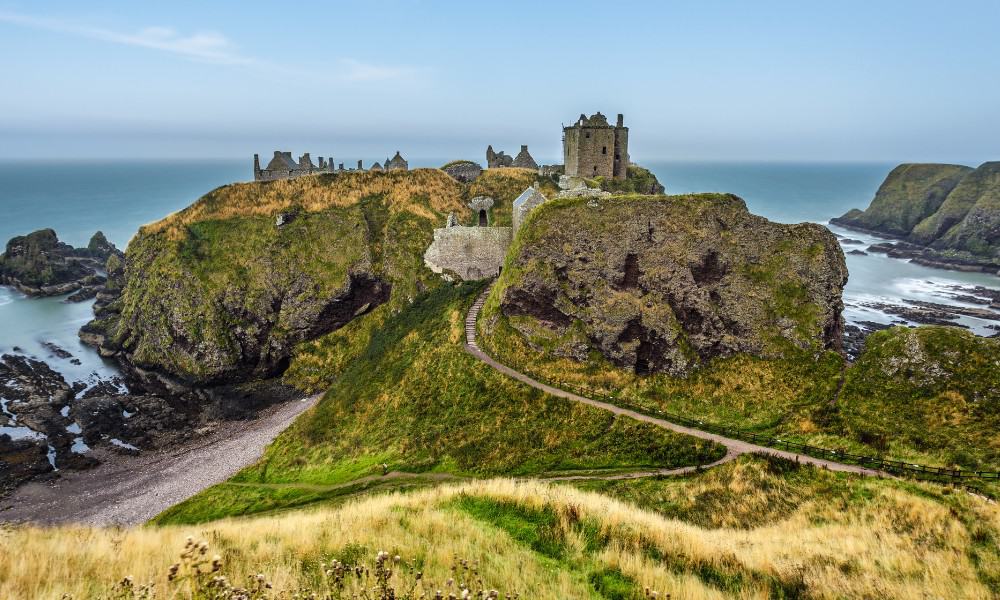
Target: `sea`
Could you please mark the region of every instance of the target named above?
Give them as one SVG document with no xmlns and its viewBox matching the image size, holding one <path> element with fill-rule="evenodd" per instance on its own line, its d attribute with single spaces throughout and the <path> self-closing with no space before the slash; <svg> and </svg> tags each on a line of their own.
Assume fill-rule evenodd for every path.
<svg viewBox="0 0 1000 600">
<path fill-rule="evenodd" d="M 251 161 L 245 160 L 147 161 L 0 162 L 0 242 L 42 228 L 53 228 L 61 240 L 76 246 L 85 245 L 94 232 L 100 230 L 120 248 L 125 248 L 139 227 L 183 208 L 214 187 L 251 178 Z M 752 212 L 783 223 L 810 222 L 824 223 L 851 208 L 866 208 L 882 180 L 895 165 L 891 163 L 783 163 L 671 161 L 646 163 L 671 193 L 728 192 L 741 196 Z M 63 297 L 31 299 L 9 288 L 0 287 L 0 353 L 20 353 L 43 359 L 72 382 L 90 383 L 115 376 L 116 367 L 79 342 L 76 331 L 91 317 L 92 302 L 68 303 Z M 990 275 L 932 269 L 878 254 L 848 255 L 847 261 L 850 277 L 845 292 L 847 321 L 889 323 L 901 320 L 869 306 L 880 303 L 900 304 L 907 299 L 975 307 L 953 298 L 956 286 L 1000 289 L 1000 278 Z M 992 335 L 991 322 L 964 316 L 959 321 L 981 335 Z M 852 247 L 863 249 L 879 239 L 831 226 L 834 232 L 863 243 Z M 411 160 L 411 166 L 438 166 L 445 160 Z M 73 356 L 60 359 L 46 345 L 51 342 Z"/>
</svg>

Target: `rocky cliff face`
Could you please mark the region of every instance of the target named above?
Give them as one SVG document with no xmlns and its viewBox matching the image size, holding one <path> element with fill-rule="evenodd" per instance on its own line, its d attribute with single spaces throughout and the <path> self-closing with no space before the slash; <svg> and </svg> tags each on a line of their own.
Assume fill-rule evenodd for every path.
<svg viewBox="0 0 1000 600">
<path fill-rule="evenodd" d="M 904 164 L 893 170 L 882 185 L 868 209 L 863 211 L 855 209 L 830 222 L 835 224 L 888 234 L 930 249 L 920 257 L 931 262 L 983 265 L 995 272 L 1000 263 L 1000 162 L 987 162 L 975 169 L 954 165 L 924 164 Z"/>
<path fill-rule="evenodd" d="M 24 236 L 18 236 L 8 241 L 4 254 L 0 256 L 0 284 L 12 285 L 28 295 L 39 296 L 60 295 L 88 288 L 96 290 L 105 280 L 97 271 L 112 254 L 119 254 L 118 250 L 99 231 L 93 236 L 87 248 L 76 248 L 59 241 L 55 231 L 51 229 L 43 229 Z"/>
<path fill-rule="evenodd" d="M 233 185 L 214 191 L 178 215 L 140 231 L 129 246 L 124 267 L 109 264 L 109 286 L 98 299 L 97 318 L 80 332 L 83 339 L 98 346 L 104 356 L 116 356 L 141 389 L 178 395 L 191 389 L 272 377 L 284 371 L 296 344 L 336 329 L 393 298 L 406 299 L 438 279 L 422 265 L 421 255 L 431 240 L 433 227 L 452 211 L 463 212 L 462 185 L 436 169 L 405 172 L 341 174 L 286 181 Z"/>
<path fill-rule="evenodd" d="M 614 363 L 642 372 L 657 371 L 682 375 L 709 358 L 741 353 L 773 357 L 793 348 L 816 352 L 840 348 L 842 328 L 842 289 L 848 278 L 844 257 L 835 237 L 827 229 L 815 224 L 781 225 L 749 213 L 742 199 L 729 195 L 704 195 L 555 200 L 538 209 L 519 232 L 484 319 L 488 336 L 500 318 L 505 320 L 535 346 L 582 360 L 595 350 Z"/>
</svg>

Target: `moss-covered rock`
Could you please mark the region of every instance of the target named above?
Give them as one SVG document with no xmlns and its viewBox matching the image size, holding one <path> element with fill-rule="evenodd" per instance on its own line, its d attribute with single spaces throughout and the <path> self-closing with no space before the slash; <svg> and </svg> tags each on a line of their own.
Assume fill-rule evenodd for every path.
<svg viewBox="0 0 1000 600">
<path fill-rule="evenodd" d="M 908 235 L 918 223 L 931 216 L 938 210 L 952 191 L 972 169 L 966 166 L 942 164 L 901 164 L 892 170 L 880 187 L 867 210 L 853 209 L 832 223 L 857 227 L 904 237 Z"/>
<path fill-rule="evenodd" d="M 51 229 L 42 229 L 26 235 L 15 237 L 8 241 L 4 254 L 0 255 L 0 284 L 15 286 L 27 295 L 40 296 L 61 295 L 103 282 L 103 277 L 97 275 L 96 269 L 106 258 L 108 254 L 101 258 L 86 248 L 77 249 L 59 240 L 55 231 Z M 118 251 L 98 232 L 90 242 L 96 248 L 109 253 Z"/>
<path fill-rule="evenodd" d="M 940 462 L 974 468 L 994 468 L 1000 459 L 1000 439 L 996 436 L 1000 426 L 1000 339 L 978 337 L 967 331 L 952 327 L 895 327 L 871 335 L 866 342 L 866 349 L 849 371 L 838 402 L 839 412 L 851 433 L 877 447 L 880 443 L 914 447 L 923 451 L 945 454 Z"/>
<path fill-rule="evenodd" d="M 605 191 L 616 193 L 657 194 L 663 194 L 665 189 L 652 172 L 638 165 L 628 165 L 626 179 L 620 179 L 599 177 L 594 180 L 599 188 Z"/>
<path fill-rule="evenodd" d="M 551 201 L 534 211 L 519 232 L 485 313 L 486 336 L 501 317 L 524 335 L 533 346 L 546 348 L 557 355 L 584 359 L 595 350 L 617 364 L 643 372 L 651 370 L 683 375 L 708 358 L 744 353 L 768 357 L 781 356 L 787 349 L 822 351 L 840 346 L 842 323 L 842 289 L 848 277 L 843 255 L 833 234 L 815 224 L 781 225 L 749 213 L 742 199 L 732 195 L 704 194 L 684 196 L 619 196 L 603 200 L 577 198 Z"/>
</svg>

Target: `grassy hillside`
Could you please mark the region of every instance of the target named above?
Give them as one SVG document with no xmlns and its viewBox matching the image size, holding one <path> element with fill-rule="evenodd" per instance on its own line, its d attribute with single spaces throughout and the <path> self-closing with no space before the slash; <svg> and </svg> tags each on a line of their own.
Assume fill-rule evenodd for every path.
<svg viewBox="0 0 1000 600">
<path fill-rule="evenodd" d="M 290 382 L 310 387 L 331 386 L 317 407 L 299 419 L 273 443 L 259 463 L 237 475 L 231 482 L 212 488 L 160 515 L 160 523 L 189 522 L 297 505 L 339 495 L 347 484 L 388 471 L 455 476 L 523 475 L 582 470 L 621 470 L 702 464 L 723 456 L 723 448 L 544 394 L 493 371 L 463 350 L 465 313 L 481 286 L 466 284 L 458 287 L 444 286 L 421 297 L 371 330 L 356 326 L 308 345 L 299 352 L 287 377 Z M 316 369 L 305 375 L 298 364 L 341 366 L 341 372 L 327 371 L 329 379 L 316 380 Z"/>
<path fill-rule="evenodd" d="M 421 572 L 416 591 L 458 593 L 460 584 L 536 599 L 640 599 L 655 590 L 659 596 L 691 600 L 728 598 L 987 598 L 1000 593 L 997 541 L 1000 537 L 1000 514 L 995 503 L 933 487 L 851 477 L 787 465 L 749 459 L 684 480 L 573 484 L 601 489 L 602 494 L 574 489 L 573 485 L 493 480 L 463 483 L 405 494 L 388 494 L 349 502 L 343 506 L 246 519 L 224 520 L 205 526 L 150 527 L 120 530 L 79 527 L 14 529 L 0 539 L 0 596 L 33 598 L 92 597 L 105 594 L 128 574 L 136 587 L 153 582 L 159 597 L 187 597 L 188 591 L 222 574 L 231 585 L 245 586 L 259 575 L 271 586 L 260 598 L 304 589 L 334 595 L 337 567 L 322 566 L 337 560 L 370 568 L 368 578 L 346 577 L 346 596 L 357 592 L 356 581 L 373 584 L 376 552 L 386 550 L 393 572 L 387 580 L 401 598 Z M 178 560 L 187 537 L 206 541 L 204 552 L 195 548 L 192 559 Z M 217 572 L 192 577 L 191 562 L 203 560 L 202 570 L 210 572 L 214 554 L 218 554 Z M 169 564 L 181 563 L 173 580 L 168 578 Z M 748 522 L 726 517 L 727 510 L 748 517 Z"/>
<path fill-rule="evenodd" d="M 130 245 L 122 295 L 102 319 L 87 328 L 103 337 L 106 352 L 121 352 L 130 364 L 200 386 L 273 376 L 285 368 L 296 344 L 336 330 L 366 312 L 390 313 L 441 281 L 421 260 L 435 227 L 442 227 L 449 212 L 466 222 L 470 217 L 469 198 L 485 193 L 495 198 L 498 218 L 509 221 L 511 201 L 532 182 L 532 173 L 515 168 L 489 172 L 472 184 L 463 185 L 436 168 L 410 171 L 336 173 L 282 181 L 233 184 L 216 189 L 182 211 L 142 228 Z"/>
<path fill-rule="evenodd" d="M 837 418 L 854 437 L 890 454 L 910 456 L 914 451 L 932 456 L 938 464 L 956 464 L 975 469 L 996 470 L 1000 462 L 1000 340 L 975 336 L 966 331 L 950 327 L 922 327 L 914 329 L 896 327 L 873 335 L 868 339 L 865 351 L 849 370 L 838 403 Z"/>
<path fill-rule="evenodd" d="M 943 237 L 954 227 L 959 225 L 984 194 L 992 194 L 1000 185 L 1000 163 L 986 163 L 964 177 L 948 196 L 938 211 L 921 222 L 914 228 L 910 236 L 913 241 L 941 249 L 945 249 Z M 942 243 L 936 243 L 940 239 Z"/>
<path fill-rule="evenodd" d="M 501 315 L 479 344 L 504 363 L 565 388 L 596 397 L 612 396 L 617 402 L 635 406 L 652 413 L 665 411 L 712 423 L 772 434 L 824 447 L 930 465 L 994 471 L 1000 467 L 1000 362 L 1000 341 L 945 327 L 894 328 L 870 337 L 865 351 L 852 366 L 835 352 L 789 354 L 783 359 L 763 359 L 744 355 L 711 360 L 684 378 L 664 374 L 640 375 L 616 366 L 594 352 L 583 361 L 555 355 L 544 346 L 534 346 Z"/>
<path fill-rule="evenodd" d="M 977 181 L 981 182 L 981 192 L 963 219 L 953 226 L 938 240 L 934 243 L 935 247 L 969 252 L 975 255 L 994 258 L 1000 257 L 1000 161 L 982 164 L 974 174 Z"/>
<path fill-rule="evenodd" d="M 597 264 L 619 264 L 607 258 L 631 243 L 627 225 L 622 235 L 608 235 L 608 223 L 620 224 L 635 216 L 617 215 L 612 204 L 595 209 L 555 202 L 536 212 L 518 235 L 502 275 L 485 306 L 480 321 L 480 344 L 502 362 L 547 382 L 597 397 L 613 396 L 617 401 L 652 412 L 663 411 L 722 425 L 774 434 L 824 447 L 927 464 L 995 471 L 1000 465 L 1000 440 L 995 433 L 1000 422 L 1000 366 L 997 340 L 979 338 L 953 328 L 894 329 L 871 337 L 866 351 L 853 367 L 834 351 L 785 345 L 782 357 L 754 356 L 744 352 L 703 360 L 684 377 L 666 373 L 638 374 L 593 342 L 603 331 L 588 320 L 595 305 L 612 319 L 630 308 L 630 291 L 616 281 L 621 272 L 612 267 L 574 278 L 575 262 L 585 256 L 584 268 L 594 271 Z M 638 278 L 644 326 L 655 312 L 648 307 L 667 305 L 677 314 L 677 292 L 662 300 L 652 294 L 660 271 L 670 272 L 671 282 L 684 277 L 684 263 L 675 267 L 670 256 L 640 268 L 649 281 Z M 738 293 L 740 311 L 754 297 L 764 305 L 813 318 L 787 286 L 773 285 L 774 299 L 763 299 L 759 290 Z M 783 255 L 762 253 L 763 265 L 738 251 L 730 227 L 721 234 L 733 248 L 718 253 L 730 272 L 740 270 L 737 261 L 745 258 L 757 272 Z M 676 229 L 662 244 L 682 244 L 697 229 L 699 204 L 688 203 L 686 215 L 672 217 Z M 511 287 L 531 290 L 533 314 L 508 314 L 503 307 Z M 569 220 L 591 245 L 585 247 L 558 231 L 559 224 Z M 720 299 L 737 287 L 715 296 L 714 305 L 723 319 L 733 320 L 732 311 L 718 310 Z M 785 278 L 796 272 L 786 264 L 771 269 Z M 551 296 L 540 292 L 548 280 L 558 281 Z M 793 320 L 778 320 L 788 329 Z"/>
</svg>

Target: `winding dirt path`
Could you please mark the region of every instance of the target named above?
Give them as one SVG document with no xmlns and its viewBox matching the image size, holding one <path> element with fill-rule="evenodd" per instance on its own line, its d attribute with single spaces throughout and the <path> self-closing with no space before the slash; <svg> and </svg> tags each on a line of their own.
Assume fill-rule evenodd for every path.
<svg viewBox="0 0 1000 600">
<path fill-rule="evenodd" d="M 881 477 L 892 477 L 888 474 L 874 469 L 841 463 L 759 445 L 684 426 L 609 403 L 588 398 L 538 381 L 497 361 L 479 348 L 476 340 L 478 316 L 492 287 L 492 284 L 477 298 L 470 309 L 465 322 L 466 339 L 465 350 L 496 370 L 508 376 L 549 394 L 592 406 L 615 414 L 651 424 L 668 430 L 719 443 L 727 448 L 727 455 L 723 460 L 708 466 L 712 466 L 725 462 L 745 453 L 755 453 L 766 454 L 820 467 L 829 470 Z"/>
<path fill-rule="evenodd" d="M 33 482 L 23 485 L 10 496 L 0 501 L 0 522 L 30 522 L 42 524 L 77 523 L 96 525 L 139 525 L 168 508 L 214 484 L 224 481 L 259 458 L 268 444 L 300 414 L 315 404 L 319 396 L 268 407 L 253 420 L 225 422 L 217 430 L 203 438 L 179 448 L 141 453 L 137 456 L 107 455 L 99 466 L 89 471 L 66 473 L 52 482 Z"/>
</svg>

